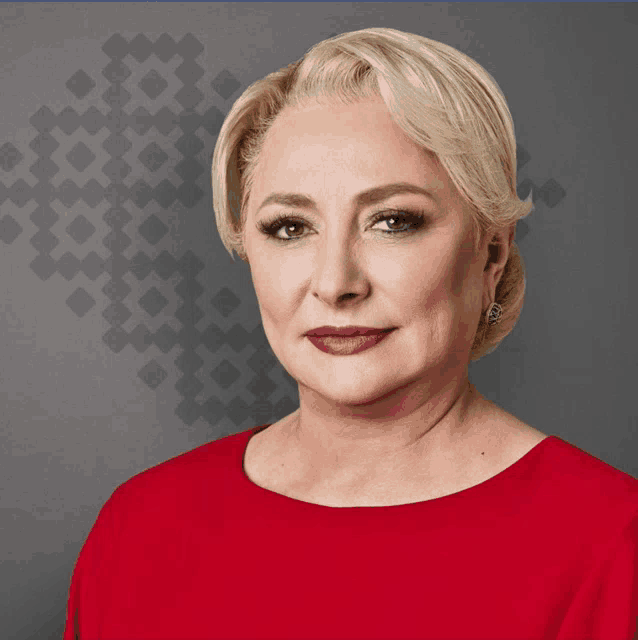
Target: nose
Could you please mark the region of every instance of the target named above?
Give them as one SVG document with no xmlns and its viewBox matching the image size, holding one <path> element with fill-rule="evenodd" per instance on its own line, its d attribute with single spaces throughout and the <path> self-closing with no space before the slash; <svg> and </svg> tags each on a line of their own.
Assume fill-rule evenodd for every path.
<svg viewBox="0 0 638 640">
<path fill-rule="evenodd" d="M 348 235 L 342 233 L 341 237 L 336 239 L 323 238 L 320 247 L 315 255 L 316 261 L 313 276 L 312 291 L 314 296 L 323 302 L 331 306 L 342 305 L 348 301 L 354 302 L 365 298 L 369 291 L 369 282 L 364 270 L 359 249 Z"/>
</svg>

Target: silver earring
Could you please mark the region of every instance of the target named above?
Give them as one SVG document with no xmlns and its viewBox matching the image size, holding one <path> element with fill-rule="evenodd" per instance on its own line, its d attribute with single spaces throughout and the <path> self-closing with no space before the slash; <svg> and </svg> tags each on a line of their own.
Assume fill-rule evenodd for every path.
<svg viewBox="0 0 638 640">
<path fill-rule="evenodd" d="M 488 308 L 485 315 L 486 321 L 488 326 L 492 326 L 500 322 L 502 314 L 502 306 L 496 302 L 492 302 Z"/>
</svg>

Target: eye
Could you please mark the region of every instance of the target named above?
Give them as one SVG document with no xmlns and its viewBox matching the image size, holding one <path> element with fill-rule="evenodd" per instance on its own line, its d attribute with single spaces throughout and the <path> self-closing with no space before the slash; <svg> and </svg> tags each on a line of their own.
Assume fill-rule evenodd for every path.
<svg viewBox="0 0 638 640">
<path fill-rule="evenodd" d="M 285 241 L 292 240 L 303 237 L 298 231 L 306 224 L 303 221 L 283 216 L 281 216 L 271 221 L 260 222 L 258 226 L 261 232 L 271 237 L 276 240 Z M 283 230 L 284 234 L 279 233 Z"/>
<path fill-rule="evenodd" d="M 394 235 L 416 230 L 421 227 L 424 221 L 424 215 L 417 212 L 398 210 L 394 210 L 387 212 L 382 212 L 376 215 L 374 223 L 375 225 L 381 222 L 388 224 L 389 230 L 383 229 L 378 229 L 386 234 Z"/>
<path fill-rule="evenodd" d="M 385 210 L 374 215 L 371 223 L 373 227 L 382 222 L 387 224 L 390 229 L 377 229 L 387 236 L 393 236 L 416 231 L 424 224 L 425 218 L 424 213 L 408 210 Z M 283 215 L 268 221 L 259 221 L 258 226 L 259 230 L 271 239 L 284 243 L 302 239 L 307 235 L 302 232 L 307 223 L 303 220 Z"/>
</svg>

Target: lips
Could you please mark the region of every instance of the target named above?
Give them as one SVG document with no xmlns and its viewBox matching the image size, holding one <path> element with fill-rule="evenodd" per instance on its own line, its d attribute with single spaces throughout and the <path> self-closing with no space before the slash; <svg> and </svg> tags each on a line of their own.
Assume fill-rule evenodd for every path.
<svg viewBox="0 0 638 640">
<path fill-rule="evenodd" d="M 373 347 L 378 344 L 388 336 L 394 329 L 388 330 L 373 330 L 366 334 L 352 334 L 339 336 L 331 335 L 317 336 L 319 335 L 307 335 L 308 340 L 317 348 L 325 353 L 340 356 L 354 355 Z"/>
<path fill-rule="evenodd" d="M 368 336 L 376 335 L 389 332 L 393 330 L 392 328 L 386 329 L 380 329 L 368 327 L 356 326 L 338 327 L 324 326 L 311 330 L 305 334 L 309 336 L 320 337 L 328 337 L 332 336 L 337 337 L 345 337 Z"/>
</svg>

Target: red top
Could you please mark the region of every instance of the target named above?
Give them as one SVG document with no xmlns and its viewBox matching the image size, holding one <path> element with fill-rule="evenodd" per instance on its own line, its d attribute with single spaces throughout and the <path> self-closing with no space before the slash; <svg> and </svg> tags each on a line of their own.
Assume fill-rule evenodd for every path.
<svg viewBox="0 0 638 640">
<path fill-rule="evenodd" d="M 137 475 L 118 487 L 103 507 L 79 555 L 72 579 L 64 640 L 74 639 L 73 620 L 76 614 L 80 640 L 313 639 L 480 639 L 633 640 L 638 624 L 638 480 L 557 437 L 549 436 L 511 466 L 484 482 L 451 495 L 411 504 L 379 507 L 329 507 L 294 499 L 257 486 L 243 472 L 243 456 L 250 436 L 262 428 L 257 427 L 195 448 Z"/>
</svg>

